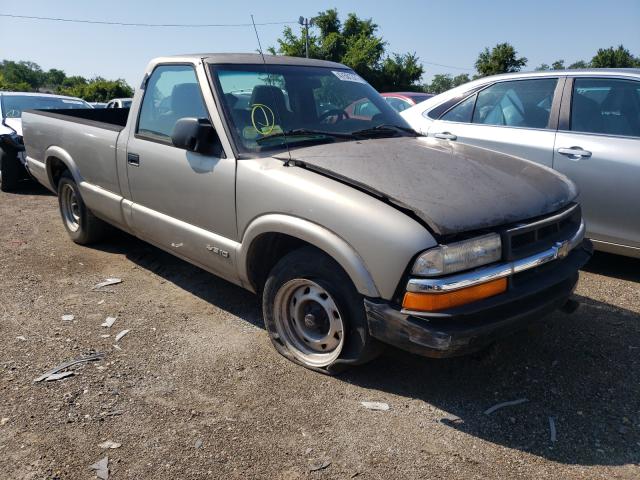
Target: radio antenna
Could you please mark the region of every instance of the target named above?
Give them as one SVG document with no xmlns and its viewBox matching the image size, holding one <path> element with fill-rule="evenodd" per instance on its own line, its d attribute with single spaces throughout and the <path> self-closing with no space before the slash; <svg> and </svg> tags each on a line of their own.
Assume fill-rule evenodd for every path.
<svg viewBox="0 0 640 480">
<path fill-rule="evenodd" d="M 251 14 L 251 19 L 255 34 L 257 39 L 259 50 L 263 63 L 265 70 L 265 75 L 269 75 L 266 61 L 261 44 L 261 43 L 256 25 L 253 14 Z M 288 156 L 288 160 L 284 162 L 284 166 L 290 166 L 292 159 L 289 147 L 288 142 L 284 128 L 282 128 L 282 133 L 284 141 Z M 274 94 L 272 93 L 273 106 L 279 118 L 283 118 L 278 110 L 276 99 Z M 275 117 L 274 120 L 275 123 Z"/>
</svg>

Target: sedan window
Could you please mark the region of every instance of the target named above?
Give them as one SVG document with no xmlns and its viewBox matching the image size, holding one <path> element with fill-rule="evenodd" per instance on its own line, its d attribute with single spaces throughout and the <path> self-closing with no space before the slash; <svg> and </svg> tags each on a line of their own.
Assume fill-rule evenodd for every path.
<svg viewBox="0 0 640 480">
<path fill-rule="evenodd" d="M 451 109 L 442 116 L 441 119 L 446 121 L 467 123 L 471 122 L 471 119 L 476 98 L 477 95 L 473 95 L 466 99 Z"/>
<path fill-rule="evenodd" d="M 473 123 L 532 128 L 546 128 L 549 120 L 552 102 L 557 79 L 548 79 L 522 80 L 497 83 L 479 92 L 472 119 Z"/>
<path fill-rule="evenodd" d="M 579 78 L 574 80 L 571 114 L 571 131 L 640 137 L 640 97 L 639 82 L 619 79 L 611 79 Z"/>
</svg>

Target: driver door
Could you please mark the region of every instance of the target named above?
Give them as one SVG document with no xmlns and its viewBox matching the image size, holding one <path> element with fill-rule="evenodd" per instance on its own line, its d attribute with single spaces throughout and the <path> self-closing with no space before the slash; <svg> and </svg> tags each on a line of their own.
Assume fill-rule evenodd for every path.
<svg viewBox="0 0 640 480">
<path fill-rule="evenodd" d="M 139 237 L 222 276 L 234 275 L 232 253 L 237 235 L 235 211 L 235 159 L 192 152 L 174 147 L 170 138 L 176 121 L 186 117 L 209 118 L 193 65 L 161 65 L 155 68 L 148 80 L 141 103 L 137 125 L 130 134 L 127 150 L 127 175 L 133 203 L 133 227 Z"/>
</svg>

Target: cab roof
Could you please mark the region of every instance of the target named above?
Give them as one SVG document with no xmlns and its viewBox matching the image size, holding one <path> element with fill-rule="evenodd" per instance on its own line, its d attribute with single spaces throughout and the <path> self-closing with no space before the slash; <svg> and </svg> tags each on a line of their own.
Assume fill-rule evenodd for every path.
<svg viewBox="0 0 640 480">
<path fill-rule="evenodd" d="M 198 54 L 192 54 L 176 55 L 155 60 L 159 64 L 165 59 L 182 59 L 201 60 L 210 64 L 257 64 L 282 65 L 303 66 L 333 68 L 337 68 L 344 69 L 349 67 L 339 63 L 335 62 L 297 57 L 274 55 L 261 55 L 257 53 L 202 53 Z"/>
</svg>

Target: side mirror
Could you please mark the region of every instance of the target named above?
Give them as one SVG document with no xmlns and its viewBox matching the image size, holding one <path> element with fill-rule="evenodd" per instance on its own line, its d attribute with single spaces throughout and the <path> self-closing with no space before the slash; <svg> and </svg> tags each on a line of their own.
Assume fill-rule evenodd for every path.
<svg viewBox="0 0 640 480">
<path fill-rule="evenodd" d="M 186 117 L 178 120 L 174 126 L 171 138 L 172 142 L 175 147 L 198 153 L 207 154 L 213 154 L 216 150 L 221 151 L 219 139 L 218 139 L 214 128 L 208 119 L 202 118 Z"/>
</svg>

